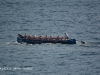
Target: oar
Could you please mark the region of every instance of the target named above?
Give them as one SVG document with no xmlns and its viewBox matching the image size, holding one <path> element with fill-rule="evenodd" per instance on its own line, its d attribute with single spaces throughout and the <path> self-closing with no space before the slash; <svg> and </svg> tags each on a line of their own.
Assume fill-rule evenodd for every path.
<svg viewBox="0 0 100 75">
<path fill-rule="evenodd" d="M 83 44 L 85 44 L 85 42 L 83 41 L 75 40 L 82 43 Z"/>
</svg>

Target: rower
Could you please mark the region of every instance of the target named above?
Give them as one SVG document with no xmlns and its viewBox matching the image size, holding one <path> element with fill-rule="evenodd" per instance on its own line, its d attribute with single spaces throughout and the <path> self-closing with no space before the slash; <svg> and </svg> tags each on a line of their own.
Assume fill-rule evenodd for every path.
<svg viewBox="0 0 100 75">
<path fill-rule="evenodd" d="M 65 39 L 69 39 L 69 37 L 67 33 L 65 33 Z"/>
<path fill-rule="evenodd" d="M 24 38 L 22 35 L 18 34 L 18 35 L 20 38 Z"/>
</svg>

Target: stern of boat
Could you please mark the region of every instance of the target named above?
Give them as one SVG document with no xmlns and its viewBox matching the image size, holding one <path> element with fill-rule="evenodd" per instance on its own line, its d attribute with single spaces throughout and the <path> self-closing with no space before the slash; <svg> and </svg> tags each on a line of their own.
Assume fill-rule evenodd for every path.
<svg viewBox="0 0 100 75">
<path fill-rule="evenodd" d="M 71 42 L 72 44 L 76 44 L 76 39 L 72 39 Z"/>
</svg>

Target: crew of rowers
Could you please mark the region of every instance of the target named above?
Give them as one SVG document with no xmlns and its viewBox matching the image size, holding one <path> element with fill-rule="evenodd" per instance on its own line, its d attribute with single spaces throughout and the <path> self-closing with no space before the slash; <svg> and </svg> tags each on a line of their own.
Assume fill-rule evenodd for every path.
<svg viewBox="0 0 100 75">
<path fill-rule="evenodd" d="M 60 37 L 59 36 L 55 37 L 51 36 L 49 37 L 46 35 L 45 37 L 39 36 L 35 36 L 37 35 L 32 36 L 28 35 L 25 33 L 25 36 L 24 36 L 26 40 L 46 40 L 51 41 L 58 40 L 62 40 L 69 39 L 68 34 L 66 32 L 64 36 Z"/>
</svg>

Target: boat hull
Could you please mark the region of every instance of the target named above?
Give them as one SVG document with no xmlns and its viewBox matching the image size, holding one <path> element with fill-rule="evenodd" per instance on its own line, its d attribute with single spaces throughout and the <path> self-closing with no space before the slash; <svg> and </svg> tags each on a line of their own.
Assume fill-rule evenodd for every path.
<svg viewBox="0 0 100 75">
<path fill-rule="evenodd" d="M 22 42 L 29 44 L 36 44 L 49 43 L 56 43 L 69 44 L 76 44 L 76 40 L 75 39 L 71 39 L 61 40 L 44 40 L 46 41 L 42 40 L 29 40 L 31 39 L 27 40 L 25 38 L 17 37 L 17 42 L 20 43 L 24 43 Z"/>
</svg>

